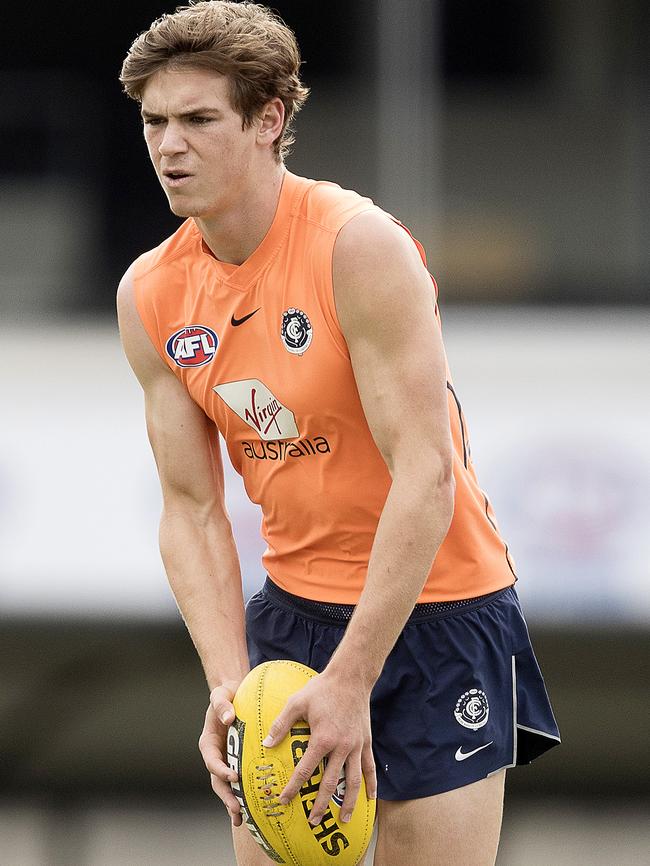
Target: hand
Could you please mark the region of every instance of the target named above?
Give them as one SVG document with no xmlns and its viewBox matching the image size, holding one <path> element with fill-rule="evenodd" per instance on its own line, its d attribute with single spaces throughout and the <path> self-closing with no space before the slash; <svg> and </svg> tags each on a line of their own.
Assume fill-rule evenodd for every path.
<svg viewBox="0 0 650 866">
<path fill-rule="evenodd" d="M 303 720 L 309 724 L 311 731 L 308 747 L 280 796 L 280 802 L 287 803 L 297 794 L 302 785 L 310 779 L 321 760 L 328 755 L 327 764 L 309 818 L 310 823 L 315 826 L 321 822 L 345 765 L 346 789 L 340 814 L 342 822 L 349 821 L 360 789 L 362 774 L 365 779 L 368 796 L 376 799 L 376 774 L 372 753 L 369 702 L 369 692 L 364 688 L 323 671 L 289 699 L 284 709 L 273 722 L 263 743 L 267 747 L 272 747 L 282 741 L 296 721 Z"/>
<path fill-rule="evenodd" d="M 226 757 L 226 740 L 228 728 L 235 718 L 234 708 L 232 702 L 238 683 L 230 681 L 213 689 L 210 695 L 210 703 L 206 712 L 204 726 L 198 743 L 200 752 L 211 777 L 211 784 L 214 791 L 224 804 L 234 826 L 240 826 L 242 822 L 240 804 L 232 791 L 229 782 L 237 782 L 237 774 L 228 765 Z"/>
</svg>

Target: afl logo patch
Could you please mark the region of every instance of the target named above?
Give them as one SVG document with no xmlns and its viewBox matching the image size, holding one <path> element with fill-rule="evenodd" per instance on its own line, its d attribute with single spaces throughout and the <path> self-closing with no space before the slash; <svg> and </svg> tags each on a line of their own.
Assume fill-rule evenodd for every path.
<svg viewBox="0 0 650 866">
<path fill-rule="evenodd" d="M 215 332 L 209 328 L 199 325 L 192 325 L 179 330 L 170 337 L 166 344 L 166 352 L 178 367 L 198 367 L 206 364 L 213 360 L 218 344 L 218 338 Z"/>
<path fill-rule="evenodd" d="M 293 354 L 302 355 L 309 347 L 311 343 L 313 334 L 312 327 L 309 319 L 303 311 L 295 308 L 290 308 L 283 313 L 282 319 L 281 336 L 286 349 Z"/>
<path fill-rule="evenodd" d="M 487 723 L 489 715 L 489 707 L 486 695 L 482 690 L 474 688 L 462 694 L 456 703 L 454 714 L 457 722 L 464 727 L 472 730 L 476 730 L 482 727 Z"/>
</svg>

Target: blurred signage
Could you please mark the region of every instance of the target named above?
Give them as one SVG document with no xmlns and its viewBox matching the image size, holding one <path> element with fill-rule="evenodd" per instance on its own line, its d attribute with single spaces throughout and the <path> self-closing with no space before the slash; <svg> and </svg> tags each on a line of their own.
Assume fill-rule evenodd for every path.
<svg viewBox="0 0 650 866">
<path fill-rule="evenodd" d="M 583 623 L 594 621 L 650 621 L 650 599 L 646 590 L 650 557 L 648 486 L 650 479 L 650 408 L 642 396 L 648 385 L 647 335 L 639 317 L 623 313 L 490 310 L 443 310 L 445 339 L 455 386 L 468 421 L 473 456 L 481 483 L 490 498 L 517 565 L 518 587 L 530 618 Z M 20 361 L 2 366 L 2 394 L 6 412 L 0 432 L 0 615 L 51 615 L 165 617 L 174 614 L 174 604 L 158 555 L 156 538 L 161 496 L 144 428 L 141 392 L 124 359 L 113 323 L 58 327 L 51 324 L 1 329 L 5 356 Z M 242 565 L 247 596 L 263 581 L 259 510 L 247 501 L 240 478 L 229 467 L 226 457 L 227 497 Z"/>
</svg>

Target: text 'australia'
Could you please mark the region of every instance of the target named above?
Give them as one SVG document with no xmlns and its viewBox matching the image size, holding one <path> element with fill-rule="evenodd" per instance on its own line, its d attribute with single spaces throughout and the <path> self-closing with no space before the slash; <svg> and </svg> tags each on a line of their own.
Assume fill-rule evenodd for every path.
<svg viewBox="0 0 650 866">
<path fill-rule="evenodd" d="M 317 436 L 312 439 L 306 438 L 293 441 L 244 441 L 242 445 L 245 456 L 250 459 L 265 460 L 278 460 L 283 461 L 289 458 L 299 458 L 331 453 L 331 449 L 328 440 L 322 436 Z"/>
</svg>

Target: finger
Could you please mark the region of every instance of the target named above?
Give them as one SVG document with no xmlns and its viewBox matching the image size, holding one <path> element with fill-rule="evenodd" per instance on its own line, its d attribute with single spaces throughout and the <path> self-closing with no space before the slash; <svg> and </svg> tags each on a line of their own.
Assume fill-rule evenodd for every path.
<svg viewBox="0 0 650 866">
<path fill-rule="evenodd" d="M 292 775 L 287 784 L 281 793 L 279 799 L 280 803 L 284 805 L 291 801 L 300 789 L 312 776 L 316 768 L 326 753 L 324 749 L 315 747 L 316 745 L 310 742 L 304 754 L 298 763 Z"/>
<path fill-rule="evenodd" d="M 351 818 L 358 796 L 361 786 L 362 777 L 361 756 L 361 750 L 351 753 L 348 757 L 345 764 L 345 793 L 340 813 L 341 821 L 348 822 Z"/>
<path fill-rule="evenodd" d="M 372 749 L 371 743 L 369 742 L 363 746 L 361 757 L 361 766 L 366 788 L 366 792 L 369 799 L 377 799 L 377 780 L 375 764 Z"/>
<path fill-rule="evenodd" d="M 211 775 L 211 783 L 213 791 L 222 801 L 227 810 L 232 822 L 234 826 L 238 826 L 242 823 L 241 808 L 239 803 L 228 783 L 224 782 L 215 775 Z"/>
<path fill-rule="evenodd" d="M 329 807 L 330 800 L 337 788 L 339 779 L 341 775 L 344 763 L 345 756 L 332 754 L 329 757 L 326 768 L 319 786 L 318 793 L 311 810 L 309 821 L 314 827 L 320 824 L 323 817 Z"/>
<path fill-rule="evenodd" d="M 237 781 L 237 773 L 223 760 L 224 754 L 226 733 L 218 722 L 213 709 L 209 707 L 206 713 L 204 727 L 197 743 L 204 762 L 209 772 L 216 775 L 225 780 Z"/>
<path fill-rule="evenodd" d="M 203 742 L 200 748 L 204 763 L 209 773 L 214 776 L 225 782 L 231 783 L 237 782 L 238 776 L 235 770 L 223 761 L 221 750 L 217 747 L 206 746 Z"/>
<path fill-rule="evenodd" d="M 263 746 L 270 748 L 281 742 L 289 732 L 293 724 L 297 721 L 303 719 L 303 712 L 300 704 L 296 700 L 290 699 L 271 725 L 267 734 L 263 741 Z"/>
<path fill-rule="evenodd" d="M 222 724 L 231 724 L 235 718 L 235 714 L 232 699 L 234 696 L 231 690 L 223 686 L 217 686 L 210 694 L 210 705 L 213 709 L 217 717 Z"/>
</svg>

